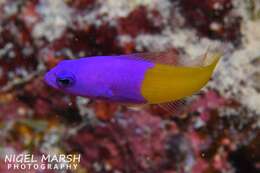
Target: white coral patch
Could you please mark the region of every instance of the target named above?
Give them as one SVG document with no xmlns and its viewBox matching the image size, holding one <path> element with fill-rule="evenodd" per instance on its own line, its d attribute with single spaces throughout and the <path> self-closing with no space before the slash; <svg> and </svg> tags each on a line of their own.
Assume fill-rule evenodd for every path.
<svg viewBox="0 0 260 173">
<path fill-rule="evenodd" d="M 40 6 L 39 4 L 37 9 L 39 13 L 43 16 L 43 20 L 35 25 L 33 29 L 33 37 L 35 38 L 39 38 L 43 37 L 50 41 L 52 41 L 58 38 L 62 35 L 65 30 L 67 26 L 71 24 L 71 9 L 67 6 L 63 0 L 40 0 Z"/>
</svg>

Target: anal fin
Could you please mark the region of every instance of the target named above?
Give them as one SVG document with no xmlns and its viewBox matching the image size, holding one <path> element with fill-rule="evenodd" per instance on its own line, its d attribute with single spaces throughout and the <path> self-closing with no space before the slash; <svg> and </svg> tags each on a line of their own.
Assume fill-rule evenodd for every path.
<svg viewBox="0 0 260 173">
<path fill-rule="evenodd" d="M 182 100 L 177 100 L 169 102 L 158 104 L 161 108 L 170 113 L 175 114 L 181 114 L 185 107 L 187 102 L 185 99 L 180 99 Z"/>
<path fill-rule="evenodd" d="M 134 111 L 138 111 L 145 108 L 147 105 L 145 104 L 126 104 L 127 108 Z"/>
</svg>

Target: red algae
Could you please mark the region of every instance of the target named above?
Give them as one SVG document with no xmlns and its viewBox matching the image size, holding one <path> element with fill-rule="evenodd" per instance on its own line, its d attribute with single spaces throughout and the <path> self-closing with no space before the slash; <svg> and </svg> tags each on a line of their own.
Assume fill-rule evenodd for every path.
<svg viewBox="0 0 260 173">
<path fill-rule="evenodd" d="M 27 70 L 32 71 L 36 69 L 37 61 L 38 60 L 34 58 L 35 54 L 35 50 L 33 41 L 31 37 L 30 32 L 26 26 L 25 26 L 24 22 L 19 19 L 17 17 L 15 18 L 4 21 L 2 26 L 3 28 L 1 33 L 0 34 L 1 39 L 0 40 L 0 47 L 2 47 L 6 50 L 2 56 L 4 57 L 0 59 L 0 65 L 3 69 L 3 78 L 1 78 L 1 84 L 5 84 L 7 81 L 8 77 L 7 75 L 11 72 L 18 75 L 24 75 L 22 74 L 24 70 L 25 69 L 29 69 Z M 28 44 L 28 47 L 24 46 Z M 8 28 L 12 28 L 11 30 Z"/>
<path fill-rule="evenodd" d="M 125 18 L 123 18 L 119 19 L 119 33 L 122 34 L 129 34 L 134 37 L 141 33 L 159 33 L 162 26 L 162 24 L 160 21 L 161 15 L 156 11 L 149 12 L 151 16 L 148 16 L 148 11 L 145 6 L 141 6 L 137 8 L 132 12 Z M 159 23 L 155 23 L 156 19 L 160 20 L 159 21 Z"/>
<path fill-rule="evenodd" d="M 73 1 L 75 0 L 71 0 L 67 1 L 68 5 L 72 6 L 72 7 L 77 9 L 80 10 L 85 10 L 94 6 L 95 4 L 95 0 L 79 0 Z"/>
<path fill-rule="evenodd" d="M 203 1 L 197 0 L 182 0 L 178 2 L 180 3 L 181 10 L 185 17 L 187 25 L 194 27 L 198 32 L 204 36 L 207 36 L 211 38 L 224 40 L 229 41 L 233 41 L 233 43 L 239 44 L 241 37 L 240 26 L 241 18 L 231 13 L 233 7 L 232 0 L 201 0 Z"/>
<path fill-rule="evenodd" d="M 121 48 L 116 44 L 116 38 L 117 32 L 115 27 L 111 26 L 108 26 L 110 25 L 106 23 L 98 27 L 91 25 L 93 26 L 88 26 L 83 30 L 76 30 L 68 29 L 61 38 L 53 42 L 53 43 L 50 47 L 56 54 L 54 55 L 58 56 L 70 58 L 75 58 L 81 56 L 78 54 L 81 54 L 85 56 L 98 55 L 105 54 L 109 54 L 117 52 L 119 53 L 121 52 Z M 73 57 L 68 57 L 69 55 Z"/>
</svg>

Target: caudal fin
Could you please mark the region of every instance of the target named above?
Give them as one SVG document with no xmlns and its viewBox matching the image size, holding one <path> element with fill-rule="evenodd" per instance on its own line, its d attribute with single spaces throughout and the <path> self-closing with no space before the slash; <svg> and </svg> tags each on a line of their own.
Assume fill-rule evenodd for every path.
<svg viewBox="0 0 260 173">
<path fill-rule="evenodd" d="M 219 53 L 215 53 L 213 54 L 208 58 L 209 57 L 207 57 L 204 62 L 204 67 L 208 69 L 212 74 L 214 70 L 222 56 L 223 55 Z"/>
<path fill-rule="evenodd" d="M 222 55 L 221 53 L 215 53 L 211 54 L 211 55 L 206 57 L 204 63 L 205 66 L 210 65 L 216 66 L 216 65 L 220 59 L 221 59 Z"/>
</svg>

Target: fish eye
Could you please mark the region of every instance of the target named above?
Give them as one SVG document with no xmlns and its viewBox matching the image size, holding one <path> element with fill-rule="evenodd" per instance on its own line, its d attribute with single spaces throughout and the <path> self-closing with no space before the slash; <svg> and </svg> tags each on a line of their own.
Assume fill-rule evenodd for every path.
<svg viewBox="0 0 260 173">
<path fill-rule="evenodd" d="M 70 87 L 71 86 L 75 83 L 75 79 L 72 77 L 58 77 L 56 80 L 57 83 L 59 87 L 64 88 Z"/>
</svg>

